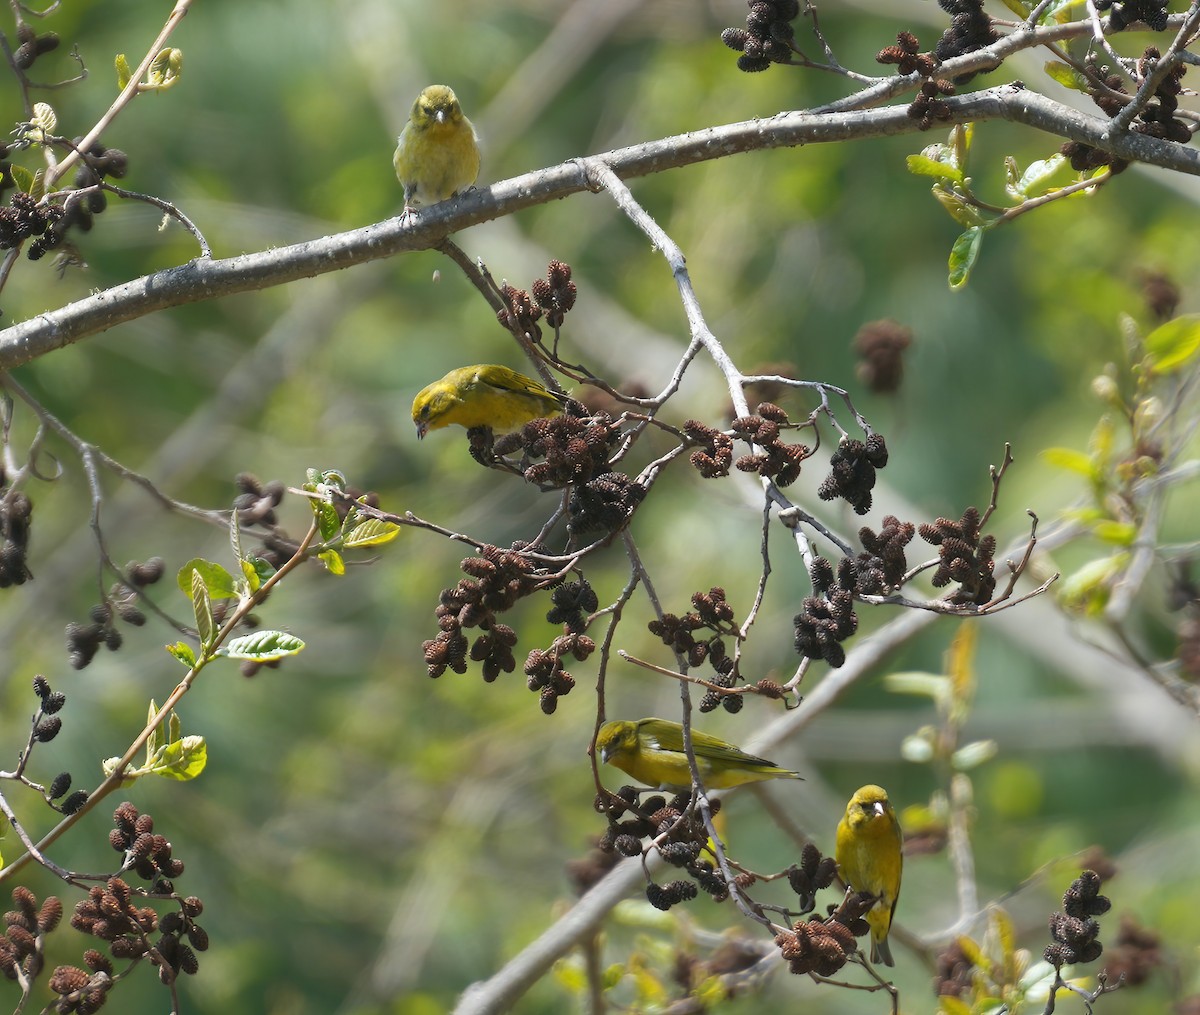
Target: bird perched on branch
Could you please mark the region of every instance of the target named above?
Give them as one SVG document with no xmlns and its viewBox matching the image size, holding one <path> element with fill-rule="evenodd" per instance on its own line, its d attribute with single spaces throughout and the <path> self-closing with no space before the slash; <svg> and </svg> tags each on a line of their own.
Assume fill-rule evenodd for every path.
<svg viewBox="0 0 1200 1015">
<path fill-rule="evenodd" d="M 413 402 L 412 417 L 420 439 L 429 431 L 453 424 L 469 429 L 486 425 L 498 434 L 515 430 L 534 419 L 554 416 L 561 413 L 566 397 L 550 390 L 538 381 L 502 365 L 478 364 L 453 370 L 420 391 Z"/>
<path fill-rule="evenodd" d="M 651 786 L 685 789 L 691 786 L 692 780 L 684 745 L 682 727 L 679 723 L 657 718 L 645 718 L 637 721 L 617 720 L 606 722 L 597 733 L 596 746 L 602 760 L 619 768 L 638 781 Z M 749 754 L 735 746 L 693 729 L 691 739 L 698 772 L 705 786 L 710 789 L 728 788 L 752 782 L 776 778 L 802 779 L 798 773 L 775 766 L 772 762 Z"/>
<path fill-rule="evenodd" d="M 865 917 L 871 929 L 871 961 L 893 967 L 894 963 L 887 940 L 900 890 L 903 857 L 902 850 L 903 838 L 899 823 L 885 790 L 876 785 L 865 785 L 854 793 L 837 828 L 835 857 L 843 878 L 854 890 L 875 895 L 877 900 Z"/>
<path fill-rule="evenodd" d="M 454 196 L 472 185 L 478 176 L 481 158 L 477 135 L 471 122 L 464 114 L 453 90 L 446 85 L 430 85 L 419 94 L 412 107 L 409 120 L 400 134 L 393 161 L 397 177 L 404 189 L 405 214 L 416 207 L 436 203 Z"/>
</svg>

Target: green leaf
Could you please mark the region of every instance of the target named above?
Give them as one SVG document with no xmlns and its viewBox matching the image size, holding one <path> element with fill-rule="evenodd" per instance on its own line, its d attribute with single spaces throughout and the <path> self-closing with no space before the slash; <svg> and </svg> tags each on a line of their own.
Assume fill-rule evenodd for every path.
<svg viewBox="0 0 1200 1015">
<path fill-rule="evenodd" d="M 1078 450 L 1064 447 L 1051 447 L 1040 452 L 1040 457 L 1050 465 L 1081 475 L 1090 480 L 1097 480 L 1097 472 L 1091 456 Z"/>
<path fill-rule="evenodd" d="M 181 75 L 183 56 L 182 50 L 170 47 L 166 47 L 157 54 L 152 61 L 148 70 L 147 82 L 143 87 L 154 90 L 166 90 L 175 85 Z"/>
<path fill-rule="evenodd" d="M 162 741 L 161 723 L 156 723 L 146 742 L 147 759 L 158 749 Z M 151 699 L 149 705 L 147 719 L 147 725 L 154 723 L 158 716 L 158 707 L 155 700 Z"/>
<path fill-rule="evenodd" d="M 53 133 L 57 125 L 57 114 L 52 106 L 44 102 L 34 102 L 33 107 L 33 115 L 30 122 L 35 128 L 39 129 L 42 134 Z"/>
<path fill-rule="evenodd" d="M 1174 318 L 1155 329 L 1147 336 L 1144 343 L 1148 361 L 1147 366 L 1150 372 L 1161 375 L 1171 373 L 1193 361 L 1200 350 L 1200 315 L 1192 314 Z"/>
<path fill-rule="evenodd" d="M 207 763 L 207 745 L 204 736 L 191 735 L 177 739 L 163 747 L 151 763 L 146 766 L 146 774 L 155 774 L 165 778 L 181 781 L 185 781 L 195 778 L 203 772 Z"/>
<path fill-rule="evenodd" d="M 249 660 L 259 662 L 267 662 L 296 654 L 305 648 L 305 644 L 301 639 L 282 631 L 261 630 L 232 640 L 219 650 L 218 654 L 234 659 Z"/>
<path fill-rule="evenodd" d="M 126 87 L 131 79 L 132 73 L 125 54 L 118 54 L 115 60 L 115 64 L 117 75 L 118 90 L 123 91 Z"/>
<path fill-rule="evenodd" d="M 255 556 L 252 556 L 243 561 L 243 569 L 247 564 L 251 567 L 257 576 L 258 582 L 253 587 L 256 589 L 270 578 L 276 573 L 276 569 L 270 562 L 263 558 Z"/>
<path fill-rule="evenodd" d="M 951 755 L 951 765 L 957 771 L 968 771 L 992 759 L 998 752 L 998 744 L 993 740 L 982 740 L 971 742 L 962 746 Z"/>
<path fill-rule="evenodd" d="M 25 167 L 15 164 L 10 163 L 7 168 L 17 187 L 21 192 L 32 195 L 37 179 L 34 173 Z"/>
<path fill-rule="evenodd" d="M 922 154 L 906 156 L 906 167 L 911 174 L 921 176 L 927 176 L 945 180 L 961 185 L 964 179 L 962 171 L 953 166 Z"/>
<path fill-rule="evenodd" d="M 335 538 L 340 530 L 341 520 L 332 504 L 323 501 L 313 500 L 310 503 L 323 541 L 327 542 Z"/>
<path fill-rule="evenodd" d="M 920 671 L 903 671 L 884 675 L 883 682 L 884 688 L 894 693 L 925 696 L 939 702 L 948 698 L 951 690 L 951 681 L 947 675 Z"/>
<path fill-rule="evenodd" d="M 169 645 L 165 646 L 167 651 L 189 669 L 195 666 L 196 660 L 195 652 L 189 644 L 182 641 Z"/>
<path fill-rule="evenodd" d="M 957 291 L 966 285 L 981 248 L 983 233 L 983 228 L 979 226 L 970 227 L 955 240 L 949 259 L 949 285 L 952 291 Z"/>
<path fill-rule="evenodd" d="M 394 523 L 377 519 L 369 518 L 363 520 L 344 535 L 343 540 L 343 548 L 348 549 L 386 544 L 396 538 L 401 531 L 401 527 Z"/>
<path fill-rule="evenodd" d="M 1063 155 L 1057 153 L 1046 159 L 1032 162 L 1008 190 L 1011 196 L 1018 199 L 1037 197 L 1049 192 L 1054 186 L 1054 177 L 1060 174 L 1065 166 L 1070 165 Z"/>
<path fill-rule="evenodd" d="M 1093 525 L 1092 534 L 1103 541 L 1114 545 L 1126 547 L 1133 545 L 1137 535 L 1137 527 L 1131 524 L 1119 522 L 1112 520 L 1104 520 Z"/>
<path fill-rule="evenodd" d="M 973 123 L 957 124 L 951 129 L 950 140 L 954 153 L 954 166 L 964 170 L 969 157 L 976 127 Z"/>
<path fill-rule="evenodd" d="M 959 194 L 949 189 L 940 183 L 935 183 L 931 189 L 934 196 L 955 221 L 966 227 L 978 227 L 983 223 L 983 219 L 978 210 Z"/>
<path fill-rule="evenodd" d="M 325 564 L 329 573 L 337 576 L 341 576 L 345 574 L 345 566 L 343 556 L 335 550 L 329 549 L 318 554 L 318 558 Z"/>
<path fill-rule="evenodd" d="M 241 569 L 246 581 L 247 588 L 250 593 L 256 592 L 261 585 L 262 581 L 257 570 L 252 562 L 245 559 L 240 559 L 239 562 Z"/>
<path fill-rule="evenodd" d="M 191 589 L 191 595 L 198 632 L 202 648 L 206 650 L 211 647 L 215 634 L 215 629 L 210 600 L 206 584 L 199 571 L 192 571 Z"/>
<path fill-rule="evenodd" d="M 222 565 L 200 558 L 194 558 L 181 567 L 177 575 L 178 585 L 185 595 L 192 596 L 195 579 L 193 575 L 198 574 L 205 587 L 210 599 L 220 599 L 236 597 L 236 591 L 233 577 Z"/>
<path fill-rule="evenodd" d="M 1067 576 L 1060 584 L 1058 596 L 1064 608 L 1091 616 L 1101 613 L 1108 601 L 1112 584 L 1128 565 L 1129 553 L 1120 552 L 1107 557 L 1091 561 Z"/>
<path fill-rule="evenodd" d="M 938 1015 L 971 1015 L 971 1010 L 967 1003 L 957 997 L 949 996 L 942 996 L 938 998 Z"/>
<path fill-rule="evenodd" d="M 1068 65 L 1058 61 L 1048 61 L 1043 66 L 1044 73 L 1059 84 L 1069 89 L 1086 93 L 1088 89 L 1088 83 L 1086 77 Z"/>
</svg>

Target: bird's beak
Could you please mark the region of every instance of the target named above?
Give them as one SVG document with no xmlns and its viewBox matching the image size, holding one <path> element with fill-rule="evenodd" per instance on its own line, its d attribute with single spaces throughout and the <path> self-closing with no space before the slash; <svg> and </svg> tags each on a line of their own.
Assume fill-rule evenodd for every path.
<svg viewBox="0 0 1200 1015">
<path fill-rule="evenodd" d="M 443 108 L 439 108 L 435 114 L 435 118 L 438 123 L 441 124 L 445 123 L 447 118 L 447 111 Z"/>
<path fill-rule="evenodd" d="M 600 749 L 600 758 L 603 763 L 607 763 L 611 753 L 611 745 L 607 745 Z"/>
<path fill-rule="evenodd" d="M 885 813 L 885 805 L 880 801 L 876 801 L 871 806 L 872 813 L 876 816 L 883 816 Z"/>
<path fill-rule="evenodd" d="M 419 421 L 415 423 L 418 440 L 422 440 L 428 431 L 428 423 L 424 421 Z"/>
</svg>

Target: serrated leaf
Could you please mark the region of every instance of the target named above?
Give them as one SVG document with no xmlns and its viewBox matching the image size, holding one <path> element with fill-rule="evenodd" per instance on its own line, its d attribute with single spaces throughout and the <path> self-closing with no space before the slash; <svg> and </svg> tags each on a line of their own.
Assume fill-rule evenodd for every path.
<svg viewBox="0 0 1200 1015">
<path fill-rule="evenodd" d="M 196 660 L 194 651 L 188 643 L 181 641 L 173 644 L 165 646 L 167 651 L 189 669 L 195 666 Z"/>
<path fill-rule="evenodd" d="M 183 55 L 182 50 L 170 47 L 166 47 L 155 56 L 148 69 L 148 83 L 145 87 L 157 90 L 165 90 L 176 85 L 181 74 Z"/>
<path fill-rule="evenodd" d="M 215 631 L 210 599 L 208 593 L 206 583 L 198 570 L 193 570 L 191 582 L 191 596 L 197 629 L 202 647 L 206 649 L 211 646 L 215 635 Z"/>
<path fill-rule="evenodd" d="M 342 555 L 335 550 L 329 549 L 318 554 L 318 558 L 325 564 L 329 573 L 339 577 L 345 575 L 345 564 Z"/>
<path fill-rule="evenodd" d="M 190 735 L 173 741 L 162 748 L 146 769 L 147 774 L 152 774 L 179 781 L 191 780 L 203 772 L 207 763 L 207 745 L 204 736 Z"/>
<path fill-rule="evenodd" d="M 906 156 L 906 169 L 913 175 L 933 177 L 950 181 L 962 185 L 964 178 L 962 171 L 955 167 L 922 154 Z"/>
<path fill-rule="evenodd" d="M 222 599 L 236 596 L 235 582 L 232 575 L 221 565 L 201 558 L 193 558 L 181 567 L 177 575 L 177 581 L 180 588 L 185 594 L 191 596 L 194 583 L 194 574 L 198 574 L 208 593 L 210 599 Z"/>
<path fill-rule="evenodd" d="M 951 251 L 948 264 L 949 270 L 948 279 L 950 290 L 957 291 L 967 284 L 971 272 L 978 257 L 982 242 L 983 228 L 978 226 L 970 227 L 956 239 Z"/>
<path fill-rule="evenodd" d="M 33 115 L 30 122 L 44 133 L 53 133 L 57 125 L 57 115 L 52 106 L 44 102 L 35 102 L 33 106 Z"/>
<path fill-rule="evenodd" d="M 938 183 L 931 188 L 933 195 L 956 222 L 967 227 L 977 227 L 982 224 L 983 220 L 978 210 L 966 201 L 962 196 Z"/>
<path fill-rule="evenodd" d="M 132 73 L 125 54 L 118 54 L 115 59 L 115 64 L 117 75 L 118 91 L 124 91 L 132 77 Z"/>
<path fill-rule="evenodd" d="M 296 654 L 305 648 L 305 643 L 293 635 L 281 631 L 261 630 L 232 640 L 220 649 L 218 654 L 231 658 L 261 662 L 267 662 Z"/>
<path fill-rule="evenodd" d="M 257 575 L 260 584 L 265 582 L 275 574 L 277 569 L 268 561 L 263 558 L 255 556 L 251 556 L 244 561 L 251 566 Z"/>
<path fill-rule="evenodd" d="M 1146 337 L 1144 344 L 1148 361 L 1148 369 L 1155 374 L 1168 374 L 1191 362 L 1200 350 L 1200 315 L 1192 314 L 1177 317 L 1156 328 Z"/>
<path fill-rule="evenodd" d="M 326 542 L 333 540 L 340 530 L 341 521 L 332 504 L 317 500 L 310 501 L 314 517 L 317 522 L 321 539 Z"/>
<path fill-rule="evenodd" d="M 1040 457 L 1049 464 L 1092 480 L 1097 478 L 1096 469 L 1091 456 L 1078 450 L 1064 447 L 1051 447 L 1040 452 Z"/>
<path fill-rule="evenodd" d="M 1043 66 L 1044 73 L 1059 84 L 1069 89 L 1086 93 L 1089 89 L 1087 79 L 1075 69 L 1064 63 L 1057 61 L 1048 61 Z"/>
<path fill-rule="evenodd" d="M 255 566 L 251 561 L 244 559 L 240 559 L 239 563 L 247 584 L 248 591 L 252 593 L 256 592 L 261 585 L 262 580 Z"/>
<path fill-rule="evenodd" d="M 395 539 L 401 531 L 401 527 L 393 522 L 370 518 L 363 520 L 343 537 L 343 548 L 358 548 L 385 544 Z"/>
<path fill-rule="evenodd" d="M 37 179 L 34 173 L 25 167 L 15 164 L 10 163 L 7 167 L 8 171 L 17 187 L 21 192 L 32 195 Z"/>
<path fill-rule="evenodd" d="M 1010 191 L 1011 196 L 1021 199 L 1041 196 L 1053 189 L 1053 179 L 1069 164 L 1063 155 L 1057 153 L 1046 159 L 1032 162 L 1020 176 Z"/>
</svg>

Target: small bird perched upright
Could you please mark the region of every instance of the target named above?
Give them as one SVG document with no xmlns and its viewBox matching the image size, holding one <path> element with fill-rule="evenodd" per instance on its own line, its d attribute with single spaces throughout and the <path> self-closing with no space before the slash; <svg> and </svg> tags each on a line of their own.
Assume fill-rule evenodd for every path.
<svg viewBox="0 0 1200 1015">
<path fill-rule="evenodd" d="M 872 937 L 871 960 L 892 967 L 894 963 L 887 940 L 900 889 L 903 858 L 903 837 L 896 815 L 885 790 L 876 785 L 865 785 L 854 793 L 837 828 L 835 857 L 843 878 L 854 890 L 873 894 L 879 898 L 866 915 Z"/>
<path fill-rule="evenodd" d="M 404 189 L 405 214 L 418 206 L 436 203 L 454 196 L 474 183 L 479 173 L 481 157 L 477 136 L 471 121 L 464 116 L 459 101 L 451 88 L 444 85 L 430 85 L 419 94 L 412 107 L 409 120 L 400 134 L 393 161 L 397 177 Z"/>
<path fill-rule="evenodd" d="M 497 434 L 515 430 L 534 419 L 559 415 L 567 398 L 550 390 L 538 381 L 502 365 L 478 364 L 453 370 L 420 391 L 412 404 L 412 417 L 420 440 L 430 430 L 456 424 L 468 429 L 487 425 Z"/>
<path fill-rule="evenodd" d="M 607 722 L 597 731 L 596 746 L 602 760 L 619 768 L 640 782 L 655 787 L 690 788 L 692 780 L 684 745 L 682 726 L 676 722 L 655 718 L 645 718 L 637 721 L 615 720 Z M 735 746 L 693 729 L 691 738 L 697 769 L 707 789 L 721 789 L 774 778 L 803 778 L 795 772 L 777 767 L 772 762 L 749 754 Z"/>
</svg>

